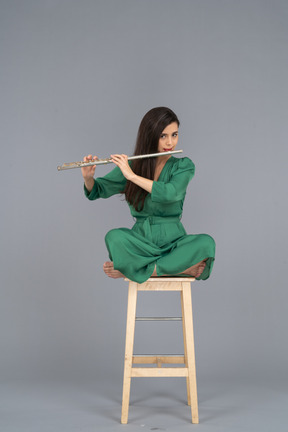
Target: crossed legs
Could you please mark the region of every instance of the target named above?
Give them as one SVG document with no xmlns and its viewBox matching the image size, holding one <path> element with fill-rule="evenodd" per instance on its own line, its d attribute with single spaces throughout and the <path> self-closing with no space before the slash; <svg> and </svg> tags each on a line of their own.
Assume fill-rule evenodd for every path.
<svg viewBox="0 0 288 432">
<path fill-rule="evenodd" d="M 192 277 L 198 278 L 203 272 L 205 268 L 207 259 L 204 260 L 188 268 L 183 272 L 180 274 L 188 275 Z M 114 269 L 114 267 L 113 262 L 109 261 L 108 261 L 103 264 L 103 269 L 106 275 L 112 278 L 124 278 L 125 276 L 119 271 Z M 153 272 L 151 276 L 153 277 L 157 277 L 158 276 L 156 270 L 156 264 Z"/>
</svg>

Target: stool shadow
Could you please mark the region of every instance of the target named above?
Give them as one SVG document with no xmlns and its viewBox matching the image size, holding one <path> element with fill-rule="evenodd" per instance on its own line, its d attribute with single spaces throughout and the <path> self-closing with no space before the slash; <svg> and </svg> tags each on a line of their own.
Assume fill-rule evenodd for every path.
<svg viewBox="0 0 288 432">
<path fill-rule="evenodd" d="M 135 398 L 132 397 L 130 403 L 129 418 L 133 421 L 139 421 L 156 415 L 162 415 L 168 418 L 172 417 L 173 418 L 190 423 L 191 423 L 191 412 L 186 399 L 178 397 L 165 392 L 154 392 L 151 396 L 151 393 L 146 396 L 139 397 Z"/>
<path fill-rule="evenodd" d="M 187 404 L 187 400 L 170 394 L 165 392 L 154 392 L 151 396 L 151 393 L 147 392 L 147 396 L 137 397 L 131 397 L 129 407 L 129 422 L 144 421 L 148 417 L 152 418 L 156 415 L 162 415 L 168 418 L 174 418 L 191 424 L 191 413 L 190 408 Z M 106 393 L 100 403 L 94 405 L 90 405 L 85 411 L 91 413 L 95 413 L 98 417 L 106 419 L 120 424 L 122 403 L 121 397 L 111 394 Z"/>
</svg>

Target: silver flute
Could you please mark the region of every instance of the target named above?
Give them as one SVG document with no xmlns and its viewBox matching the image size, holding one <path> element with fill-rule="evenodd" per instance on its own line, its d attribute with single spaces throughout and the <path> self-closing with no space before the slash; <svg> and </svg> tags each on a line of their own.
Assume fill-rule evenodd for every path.
<svg viewBox="0 0 288 432">
<path fill-rule="evenodd" d="M 89 162 L 79 161 L 80 162 L 65 163 L 60 166 L 57 167 L 58 171 L 63 170 L 78 168 L 97 165 L 101 165 L 105 164 L 112 163 L 112 159 L 111 158 L 107 158 L 105 159 L 100 159 Z M 144 158 L 157 157 L 165 155 L 170 155 L 174 154 L 181 153 L 184 151 L 182 150 L 177 150 L 173 151 L 170 151 L 151 154 L 140 155 L 132 156 L 128 157 L 128 160 L 142 159 Z"/>
</svg>

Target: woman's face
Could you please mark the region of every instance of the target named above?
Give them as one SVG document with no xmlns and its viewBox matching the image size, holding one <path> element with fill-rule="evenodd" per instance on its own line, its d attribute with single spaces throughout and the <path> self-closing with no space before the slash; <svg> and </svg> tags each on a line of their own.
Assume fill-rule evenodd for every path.
<svg viewBox="0 0 288 432">
<path fill-rule="evenodd" d="M 178 142 L 178 126 L 177 122 L 174 122 L 170 124 L 163 130 L 158 143 L 158 152 L 160 152 L 173 151 L 175 148 Z"/>
</svg>

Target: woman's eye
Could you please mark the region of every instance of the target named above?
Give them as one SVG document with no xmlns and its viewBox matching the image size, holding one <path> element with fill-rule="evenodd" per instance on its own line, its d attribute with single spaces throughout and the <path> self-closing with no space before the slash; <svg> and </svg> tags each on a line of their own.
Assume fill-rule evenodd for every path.
<svg viewBox="0 0 288 432">
<path fill-rule="evenodd" d="M 162 139 L 163 139 L 167 136 L 164 134 L 159 137 Z"/>
<path fill-rule="evenodd" d="M 176 137 L 178 136 L 178 133 L 175 133 L 171 136 Z"/>
</svg>

